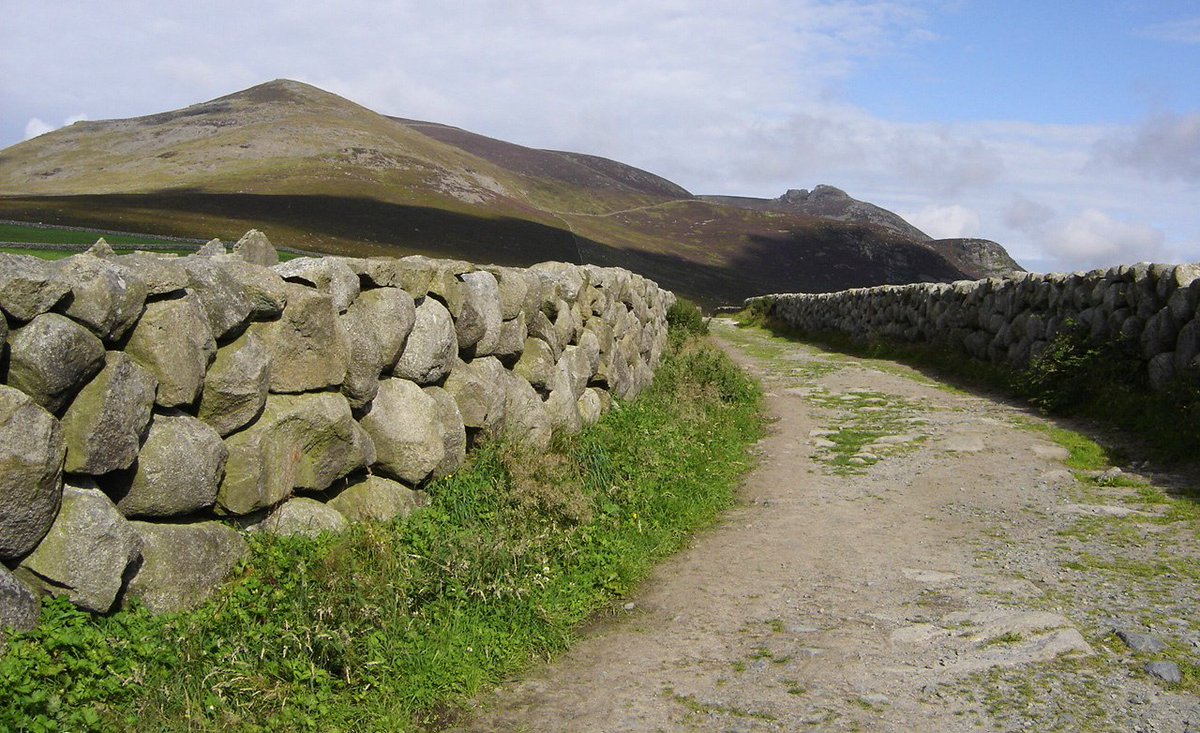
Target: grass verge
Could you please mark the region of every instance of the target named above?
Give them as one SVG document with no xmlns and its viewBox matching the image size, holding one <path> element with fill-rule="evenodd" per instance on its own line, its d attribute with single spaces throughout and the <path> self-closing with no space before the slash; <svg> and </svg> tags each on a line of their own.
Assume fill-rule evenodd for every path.
<svg viewBox="0 0 1200 733">
<path fill-rule="evenodd" d="M 456 705 L 481 687 L 567 646 L 574 626 L 631 589 L 654 565 L 731 504 L 739 476 L 748 468 L 748 446 L 762 434 L 759 389 L 717 349 L 696 338 L 676 335 L 652 386 L 637 399 L 620 405 L 593 428 L 540 453 L 500 443 L 482 445 L 465 469 L 429 487 L 432 505 L 406 519 L 311 540 L 251 536 L 252 557 L 216 598 L 192 613 L 154 617 L 140 609 L 93 618 L 60 601 L 45 601 L 42 626 L 28 634 L 12 634 L 0 663 L 0 729 L 18 731 L 83 730 L 397 731 L 434 729 L 453 717 Z"/>
</svg>

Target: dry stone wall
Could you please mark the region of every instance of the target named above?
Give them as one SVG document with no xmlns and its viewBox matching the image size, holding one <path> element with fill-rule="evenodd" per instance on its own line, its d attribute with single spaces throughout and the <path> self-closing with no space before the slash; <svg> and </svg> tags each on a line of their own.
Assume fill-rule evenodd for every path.
<svg viewBox="0 0 1200 733">
<path fill-rule="evenodd" d="M 146 253 L 116 255 L 104 243 L 57 264 L 26 256 L 0 255 L 0 340 L 4 343 L 0 399 L 0 624 L 27 627 L 36 620 L 36 592 L 64 595 L 81 608 L 104 613 L 138 598 L 155 612 L 191 607 L 217 586 L 245 553 L 245 530 L 313 534 L 367 519 L 387 520 L 423 504 L 425 484 L 459 469 L 473 440 L 494 435 L 545 447 L 556 433 L 573 433 L 596 421 L 615 399 L 633 397 L 650 382 L 667 340 L 666 313 L 675 296 L 628 270 L 549 262 L 522 269 L 416 257 L 397 259 L 303 258 L 281 263 L 265 236 L 251 231 L 228 252 L 218 241 L 183 259 Z"/>
<path fill-rule="evenodd" d="M 908 342 L 928 342 L 949 345 L 979 359 L 1022 366 L 1041 353 L 1055 335 L 1070 327 L 1083 328 L 1095 343 L 1117 338 L 1136 343 L 1152 384 L 1160 385 L 1200 367 L 1200 323 L 1196 309 L 1200 298 L 1200 265 L 1141 264 L 1070 274 L 1023 274 L 1013 277 L 948 283 L 925 283 L 857 289 L 825 294 L 777 294 L 748 299 L 746 304 L 804 333 L 838 332 L 862 340 L 881 337 Z"/>
</svg>

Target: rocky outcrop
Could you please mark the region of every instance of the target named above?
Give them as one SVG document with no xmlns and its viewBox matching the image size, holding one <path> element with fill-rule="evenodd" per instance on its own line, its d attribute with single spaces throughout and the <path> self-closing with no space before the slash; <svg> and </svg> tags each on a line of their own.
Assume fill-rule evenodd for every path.
<svg viewBox="0 0 1200 733">
<path fill-rule="evenodd" d="M 1094 343 L 1121 338 L 1137 347 L 1151 385 L 1159 385 L 1200 368 L 1200 319 L 1196 318 L 1200 294 L 1200 265 L 1141 264 L 1067 274 L 1025 274 L 976 281 L 867 288 L 824 294 L 781 294 L 749 299 L 745 304 L 804 333 L 839 332 L 860 340 L 882 337 L 896 340 L 944 344 L 979 359 L 1022 366 L 1043 352 L 1056 335 L 1068 329 L 1082 329 Z"/>
<path fill-rule="evenodd" d="M 222 581 L 246 551 L 239 528 L 308 536 L 343 529 L 350 521 L 390 521 L 423 505 L 430 482 L 460 469 L 471 441 L 494 436 L 544 449 L 557 431 L 574 432 L 596 421 L 615 396 L 630 397 L 647 385 L 666 345 L 666 312 L 674 296 L 627 270 L 553 263 L 522 269 L 413 257 L 398 259 L 307 258 L 277 265 L 270 242 L 253 231 L 229 252 L 216 241 L 195 256 L 116 255 L 102 244 L 57 265 L 0 255 L 0 334 L 8 348 L 6 383 L 0 386 L 0 557 L 19 576 L 0 590 L 0 622 L 30 624 L 24 587 L 66 596 L 81 607 L 102 613 L 138 598 L 154 612 L 191 608 Z"/>
</svg>

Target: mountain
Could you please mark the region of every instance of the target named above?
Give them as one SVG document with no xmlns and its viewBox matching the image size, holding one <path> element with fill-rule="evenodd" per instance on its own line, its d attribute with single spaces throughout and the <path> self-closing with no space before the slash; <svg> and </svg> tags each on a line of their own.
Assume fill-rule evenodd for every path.
<svg viewBox="0 0 1200 733">
<path fill-rule="evenodd" d="M 943 255 L 960 270 L 973 277 L 980 278 L 1025 271 L 1002 246 L 991 240 L 972 238 L 934 239 L 895 213 L 873 204 L 855 199 L 842 190 L 822 183 L 810 191 L 803 189 L 790 189 L 781 196 L 773 199 L 726 196 L 699 196 L 702 200 L 759 211 L 794 213 L 841 221 L 868 224 L 885 228 L 926 246 Z"/>
<path fill-rule="evenodd" d="M 248 228 L 261 228 L 277 243 L 308 250 L 360 256 L 418 254 L 520 265 L 548 259 L 626 266 L 708 306 L 765 292 L 822 291 L 876 284 L 955 279 L 976 274 L 895 222 L 866 218 L 843 220 L 836 215 L 797 208 L 753 208 L 695 196 L 668 180 L 619 162 L 585 154 L 527 148 L 441 124 L 385 116 L 299 81 L 278 80 L 182 109 L 133 119 L 80 122 L 0 151 L 0 217 L 184 236 L 235 238 Z"/>
</svg>

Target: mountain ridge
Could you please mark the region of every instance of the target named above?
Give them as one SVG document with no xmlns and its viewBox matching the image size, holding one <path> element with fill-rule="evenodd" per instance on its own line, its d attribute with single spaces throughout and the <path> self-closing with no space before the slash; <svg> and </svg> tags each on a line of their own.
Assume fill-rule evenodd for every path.
<svg viewBox="0 0 1200 733">
<path fill-rule="evenodd" d="M 601 156 L 524 147 L 443 124 L 382 115 L 336 95 L 300 82 L 278 80 L 176 110 L 135 118 L 78 123 L 0 151 L 0 216 L 25 220 L 141 228 L 176 235 L 237 237 L 240 228 L 261 227 L 273 238 L 301 249 L 351 255 L 408 254 L 471 258 L 517 265 L 550 258 L 611 264 L 634 263 L 665 286 L 709 305 L 782 290 L 825 290 L 878 284 L 973 277 L 968 259 L 953 261 L 924 242 L 872 222 L 848 221 L 796 211 L 765 211 L 704 200 L 661 176 Z"/>
</svg>

